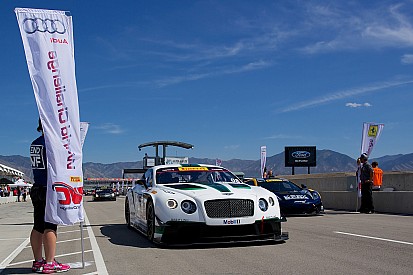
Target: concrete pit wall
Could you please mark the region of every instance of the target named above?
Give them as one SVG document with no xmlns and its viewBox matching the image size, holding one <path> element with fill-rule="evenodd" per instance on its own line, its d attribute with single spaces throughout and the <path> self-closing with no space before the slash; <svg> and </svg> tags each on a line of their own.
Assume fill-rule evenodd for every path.
<svg viewBox="0 0 413 275">
<path fill-rule="evenodd" d="M 357 188 L 355 173 L 333 173 L 331 174 L 316 174 L 286 175 L 281 177 L 289 179 L 299 185 L 304 184 L 309 188 L 319 191 L 322 197 L 323 203 L 326 209 L 340 209 L 344 210 L 355 211 L 359 205 L 356 186 Z M 376 212 L 400 214 L 413 214 L 413 172 L 384 172 L 382 190 L 390 190 L 373 192 L 373 199 Z"/>
</svg>

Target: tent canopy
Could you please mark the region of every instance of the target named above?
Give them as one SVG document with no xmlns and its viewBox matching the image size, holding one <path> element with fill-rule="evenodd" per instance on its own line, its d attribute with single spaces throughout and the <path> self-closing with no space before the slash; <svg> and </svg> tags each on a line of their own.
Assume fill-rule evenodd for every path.
<svg viewBox="0 0 413 275">
<path fill-rule="evenodd" d="M 0 184 L 2 184 L 9 185 L 7 184 L 12 184 L 14 183 L 10 180 L 6 178 L 1 178 L 0 180 Z"/>
<path fill-rule="evenodd" d="M 31 187 L 34 185 L 24 182 L 24 180 L 20 179 L 18 180 L 14 183 L 6 184 L 10 187 Z"/>
<path fill-rule="evenodd" d="M 11 184 L 8 184 L 8 186 L 12 188 L 13 187 L 31 187 L 34 185 L 27 183 L 15 183 Z"/>
</svg>

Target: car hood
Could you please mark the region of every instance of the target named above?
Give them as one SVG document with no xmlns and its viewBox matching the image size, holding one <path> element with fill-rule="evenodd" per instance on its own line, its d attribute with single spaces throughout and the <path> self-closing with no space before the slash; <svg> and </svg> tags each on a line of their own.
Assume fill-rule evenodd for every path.
<svg viewBox="0 0 413 275">
<path fill-rule="evenodd" d="M 250 199 L 256 198 L 256 192 L 254 192 L 255 188 L 243 183 L 233 183 L 217 182 L 213 184 L 189 183 L 177 183 L 165 184 L 159 187 L 174 192 L 183 194 L 190 197 L 195 197 L 201 199 L 204 197 L 211 198 L 211 197 L 219 199 L 220 198 L 252 198 Z"/>
</svg>

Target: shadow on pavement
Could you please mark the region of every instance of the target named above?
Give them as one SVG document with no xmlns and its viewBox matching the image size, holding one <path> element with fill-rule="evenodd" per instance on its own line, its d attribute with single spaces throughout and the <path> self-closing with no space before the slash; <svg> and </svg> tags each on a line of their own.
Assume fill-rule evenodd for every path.
<svg viewBox="0 0 413 275">
<path fill-rule="evenodd" d="M 108 225 L 88 225 L 91 226 L 103 226 L 99 229 L 103 235 L 109 238 L 109 240 L 112 244 L 124 246 L 128 246 L 142 248 L 176 249 L 207 249 L 224 248 L 243 247 L 260 246 L 277 245 L 285 243 L 285 241 L 280 241 L 276 242 L 272 241 L 264 241 L 242 242 L 216 243 L 207 244 L 173 245 L 170 246 L 162 244 L 160 245 L 151 243 L 148 239 L 136 230 L 127 228 L 126 224 L 112 224 Z"/>
<path fill-rule="evenodd" d="M 4 223 L 0 224 L 0 226 L 33 226 L 33 222 L 29 223 L 17 223 L 19 224 L 13 223 Z"/>
<path fill-rule="evenodd" d="M 104 225 L 99 229 L 104 236 L 108 237 L 110 242 L 116 245 L 129 246 L 143 248 L 152 248 L 157 247 L 150 242 L 141 234 L 135 230 L 129 229 L 127 228 L 126 224 L 110 224 L 108 225 Z M 93 226 L 95 225 L 90 225 Z"/>
<path fill-rule="evenodd" d="M 31 268 L 6 268 L 0 273 L 3 275 L 10 274 L 8 275 L 15 274 L 33 274 Z"/>
</svg>

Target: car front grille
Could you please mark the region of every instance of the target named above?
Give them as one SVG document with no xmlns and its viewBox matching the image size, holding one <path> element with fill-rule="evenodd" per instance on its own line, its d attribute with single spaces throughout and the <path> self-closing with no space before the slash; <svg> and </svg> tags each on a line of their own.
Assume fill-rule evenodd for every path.
<svg viewBox="0 0 413 275">
<path fill-rule="evenodd" d="M 218 199 L 219 200 L 213 200 L 205 201 L 204 205 L 208 218 L 227 218 L 244 217 L 253 216 L 254 212 L 254 204 L 253 200 L 243 199 L 226 199 L 222 200 Z"/>
</svg>

